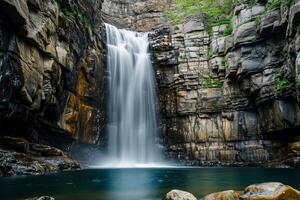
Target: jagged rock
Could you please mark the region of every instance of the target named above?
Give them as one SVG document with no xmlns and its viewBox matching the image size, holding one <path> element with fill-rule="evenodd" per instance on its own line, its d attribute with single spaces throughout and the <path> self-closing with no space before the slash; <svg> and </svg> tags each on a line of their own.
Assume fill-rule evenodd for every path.
<svg viewBox="0 0 300 200">
<path fill-rule="evenodd" d="M 299 24 L 300 18 L 299 20 L 300 16 L 300 4 L 299 0 L 296 4 L 292 5 L 290 9 L 289 22 L 290 25 L 293 26 L 297 25 L 298 22 Z"/>
<path fill-rule="evenodd" d="M 257 35 L 256 30 L 257 32 L 257 26 L 256 22 L 250 22 L 243 24 L 238 27 L 234 34 L 234 44 L 248 43 L 252 43 L 253 42 L 257 39 Z"/>
<path fill-rule="evenodd" d="M 25 24 L 28 20 L 29 11 L 25 0 L 1 0 L 0 3 L 0 8 L 1 12 L 6 14 L 6 17 L 17 25 L 21 25 Z"/>
<path fill-rule="evenodd" d="M 23 175 L 33 175 L 62 170 L 79 169 L 80 165 L 76 161 L 72 160 L 65 155 L 62 151 L 56 148 L 44 145 L 30 143 L 23 139 L 19 138 L 3 137 L 5 138 L 0 138 L 0 176 Z M 26 151 L 24 151 L 24 146 L 25 148 Z"/>
<path fill-rule="evenodd" d="M 267 37 L 269 33 L 272 32 L 276 23 L 279 23 L 280 17 L 280 11 L 278 10 L 274 10 L 270 12 L 269 12 L 261 18 L 260 33 L 262 35 L 266 35 Z"/>
<path fill-rule="evenodd" d="M 36 142 L 43 141 L 44 144 L 56 146 L 67 150 L 69 144 L 76 140 L 94 145 L 100 137 L 100 131 L 104 123 L 103 95 L 104 65 L 104 57 L 102 41 L 103 22 L 101 16 L 101 9 L 102 1 L 86 1 L 72 2 L 31 0 L 25 1 L 12 0 L 14 1 L 0 0 L 0 10 L 3 15 L 0 19 L 1 32 L 0 37 L 0 103 L 0 129 L 3 134 L 21 136 L 29 136 L 36 135 L 32 138 Z M 60 153 L 44 149 L 46 154 L 53 154 Z M 55 141 L 53 134 L 58 136 Z M 89 13 L 97 13 L 92 15 Z"/>
<path fill-rule="evenodd" d="M 235 5 L 233 16 L 229 25 L 224 24 L 212 27 L 211 31 L 202 28 L 201 23 L 207 24 L 201 16 L 191 16 L 184 23 L 176 25 L 170 25 L 170 31 L 162 33 L 161 37 L 169 38 L 171 45 L 167 47 L 174 50 L 173 56 L 164 56 L 171 51 L 157 48 L 154 54 L 161 55 L 163 62 L 154 62 L 157 72 L 160 114 L 162 122 L 163 135 L 168 147 L 168 152 L 178 160 L 196 165 L 223 165 L 228 166 L 253 165 L 264 165 L 268 160 L 274 166 L 294 167 L 299 165 L 299 151 L 290 141 L 298 142 L 300 138 L 295 138 L 299 133 L 299 104 L 299 92 L 297 88 L 300 84 L 300 41 L 297 9 L 298 1 L 288 9 L 285 5 L 271 11 L 266 4 L 270 1 L 262 0 L 252 4 L 248 1 L 243 1 Z M 166 42 L 158 40 L 160 33 L 156 33 L 154 40 L 155 47 L 164 46 Z M 190 21 L 196 30 L 185 30 L 186 23 Z M 230 35 L 224 37 L 225 29 L 227 35 L 231 32 L 230 28 L 234 29 Z M 279 140 L 284 137 L 287 141 Z M 179 62 L 172 62 L 175 58 Z"/>
<path fill-rule="evenodd" d="M 173 190 L 169 192 L 168 192 L 163 199 L 164 200 L 197 200 L 197 198 L 192 194 L 184 191 L 178 190 Z"/>
<path fill-rule="evenodd" d="M 185 33 L 189 33 L 195 31 L 201 31 L 205 29 L 205 26 L 202 19 L 203 19 L 204 16 L 203 15 L 199 15 L 198 17 L 198 15 L 194 16 L 193 15 L 191 16 L 186 19 L 184 24 L 183 25 L 183 32 Z"/>
</svg>

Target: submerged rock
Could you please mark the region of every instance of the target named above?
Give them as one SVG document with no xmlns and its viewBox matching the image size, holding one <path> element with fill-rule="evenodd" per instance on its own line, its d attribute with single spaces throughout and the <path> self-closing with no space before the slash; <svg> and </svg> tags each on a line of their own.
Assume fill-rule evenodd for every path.
<svg viewBox="0 0 300 200">
<path fill-rule="evenodd" d="M 191 193 L 179 190 L 173 190 L 169 192 L 168 192 L 164 198 L 163 200 L 197 200 L 197 198 L 192 194 Z"/>
</svg>

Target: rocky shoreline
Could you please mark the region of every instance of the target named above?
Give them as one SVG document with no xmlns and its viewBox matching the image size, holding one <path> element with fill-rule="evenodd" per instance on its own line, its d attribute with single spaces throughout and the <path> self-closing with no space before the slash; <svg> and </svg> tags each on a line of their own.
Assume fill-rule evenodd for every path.
<svg viewBox="0 0 300 200">
<path fill-rule="evenodd" d="M 269 183 L 254 184 L 247 187 L 242 191 L 238 191 L 230 190 L 209 194 L 198 200 L 300 200 L 300 191 L 295 189 L 290 186 L 277 182 L 267 182 Z M 161 200 L 197 200 L 199 199 L 189 192 L 175 189 L 167 193 Z M 24 200 L 56 200 L 52 197 L 48 196 L 43 196 L 41 197 L 37 197 L 26 199 Z"/>
<path fill-rule="evenodd" d="M 0 140 L 0 176 L 26 175 L 35 175 L 66 170 L 72 170 L 81 168 L 79 163 L 69 158 L 64 152 L 59 149 L 45 145 L 30 143 L 25 139 L 9 137 L 2 137 Z"/>
<path fill-rule="evenodd" d="M 268 183 L 263 183 L 259 184 L 251 185 L 245 188 L 244 191 L 237 191 L 231 190 L 220 192 L 210 194 L 200 199 L 201 200 L 300 200 L 300 192 L 297 190 L 287 185 L 281 183 L 275 182 L 270 182 Z M 166 194 L 163 200 L 198 200 L 193 194 L 183 191 L 179 190 L 172 190 Z"/>
</svg>

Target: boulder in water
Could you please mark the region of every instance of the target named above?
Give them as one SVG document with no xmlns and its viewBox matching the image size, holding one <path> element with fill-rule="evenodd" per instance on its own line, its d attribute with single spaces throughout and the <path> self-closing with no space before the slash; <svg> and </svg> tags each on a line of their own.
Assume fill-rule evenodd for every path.
<svg viewBox="0 0 300 200">
<path fill-rule="evenodd" d="M 235 191 L 231 190 L 220 192 L 213 193 L 208 195 L 200 200 L 300 200 L 300 192 L 293 188 L 287 185 L 277 182 L 270 182 L 268 183 L 264 183 L 251 185 L 247 187 L 244 191 L 240 192 Z M 190 193 L 178 190 L 173 190 L 166 194 L 163 200 L 195 200 L 196 198 Z"/>
<path fill-rule="evenodd" d="M 52 197 L 48 196 L 43 196 L 41 197 L 40 197 L 36 200 L 56 200 Z"/>
<path fill-rule="evenodd" d="M 228 190 L 228 191 L 219 192 L 210 194 L 204 197 L 202 200 L 239 200 L 239 195 L 241 194 L 232 190 Z"/>
<path fill-rule="evenodd" d="M 246 188 L 244 194 L 240 196 L 240 199 L 245 200 L 300 200 L 300 192 L 289 186 L 276 182 L 269 182 L 271 183 L 266 183 L 251 185 Z"/>
<path fill-rule="evenodd" d="M 171 191 L 167 193 L 163 200 L 197 200 L 197 198 L 192 194 L 188 192 L 179 190 L 171 190 Z"/>
</svg>

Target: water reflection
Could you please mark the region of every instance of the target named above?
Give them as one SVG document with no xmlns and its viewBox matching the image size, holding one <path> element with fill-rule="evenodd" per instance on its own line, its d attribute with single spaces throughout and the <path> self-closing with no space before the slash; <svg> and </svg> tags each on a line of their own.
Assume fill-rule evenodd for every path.
<svg viewBox="0 0 300 200">
<path fill-rule="evenodd" d="M 0 200 L 15 200 L 44 195 L 49 195 L 61 200 L 114 200 L 118 199 L 129 200 L 152 200 L 161 199 L 165 193 L 172 189 L 179 189 L 189 191 L 193 193 L 199 198 L 209 193 L 231 189 L 240 190 L 249 185 L 255 183 L 273 181 L 279 181 L 294 187 L 300 190 L 300 170 L 284 169 L 237 168 L 195 168 L 185 169 L 181 168 L 167 169 L 98 169 L 68 172 L 38 176 L 0 178 Z"/>
</svg>

